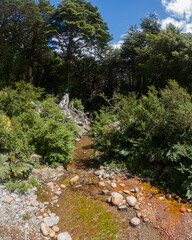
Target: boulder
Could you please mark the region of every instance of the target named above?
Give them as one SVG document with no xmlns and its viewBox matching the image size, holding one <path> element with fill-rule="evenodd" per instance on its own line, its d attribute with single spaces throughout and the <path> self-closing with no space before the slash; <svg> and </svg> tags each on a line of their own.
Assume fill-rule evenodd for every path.
<svg viewBox="0 0 192 240">
<path fill-rule="evenodd" d="M 126 200 L 129 205 L 130 206 L 134 207 L 137 201 L 137 199 L 133 196 L 129 196 L 125 198 L 127 199 Z"/>
<path fill-rule="evenodd" d="M 54 227 L 52 226 L 57 225 L 60 219 L 58 216 L 52 216 L 54 215 L 47 217 L 44 218 L 44 223 L 45 223 L 50 227 Z"/>
<path fill-rule="evenodd" d="M 72 240 L 72 239 L 68 232 L 63 232 L 65 233 L 61 233 L 57 236 L 57 240 Z"/>
<path fill-rule="evenodd" d="M 120 193 L 114 192 L 112 194 L 112 199 L 111 197 L 112 204 L 117 205 L 118 205 L 122 202 L 123 198 L 123 197 Z"/>
</svg>

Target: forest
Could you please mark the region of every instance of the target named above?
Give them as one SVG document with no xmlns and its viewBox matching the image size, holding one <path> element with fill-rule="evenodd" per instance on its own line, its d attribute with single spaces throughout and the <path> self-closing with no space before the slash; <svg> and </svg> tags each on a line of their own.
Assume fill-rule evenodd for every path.
<svg viewBox="0 0 192 240">
<path fill-rule="evenodd" d="M 129 169 L 143 176 L 149 176 L 156 179 L 165 188 L 186 195 L 189 200 L 192 196 L 192 105 L 191 101 L 192 81 L 192 37 L 191 33 L 185 33 L 170 23 L 166 29 L 162 29 L 158 16 L 153 13 L 141 19 L 140 25 L 130 26 L 127 22 L 127 32 L 120 49 L 115 49 L 110 43 L 112 36 L 97 7 L 85 0 L 63 0 L 57 7 L 50 4 L 50 0 L 0 0 L 0 147 L 1 155 L 0 159 L 1 179 L 5 179 L 26 177 L 34 165 L 29 160 L 30 153 L 36 152 L 43 155 L 46 163 L 54 167 L 59 163 L 67 163 L 71 159 L 78 130 L 73 121 L 67 119 L 59 110 L 58 102 L 66 92 L 70 94 L 70 100 L 74 99 L 84 106 L 84 110 L 95 114 L 91 130 L 96 149 L 102 153 L 102 161 L 112 162 L 118 164 L 125 163 Z M 41 110 L 38 114 L 36 105 Z"/>
</svg>

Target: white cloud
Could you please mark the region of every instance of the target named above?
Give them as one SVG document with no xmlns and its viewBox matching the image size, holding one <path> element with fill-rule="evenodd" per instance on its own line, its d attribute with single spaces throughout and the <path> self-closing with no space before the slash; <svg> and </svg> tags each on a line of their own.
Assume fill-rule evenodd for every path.
<svg viewBox="0 0 192 240">
<path fill-rule="evenodd" d="M 171 23 L 182 30 L 183 32 L 192 33 L 192 0 L 161 0 L 162 5 L 164 6 L 167 13 L 171 15 L 171 17 L 167 17 L 165 20 L 164 18 L 161 22 L 163 30 L 164 29 L 169 25 L 167 24 Z"/>
<path fill-rule="evenodd" d="M 119 40 L 118 42 L 111 45 L 114 49 L 120 49 L 124 41 L 123 40 Z"/>
<path fill-rule="evenodd" d="M 165 8 L 166 11 L 174 17 L 181 19 L 186 19 L 184 20 L 189 21 L 192 15 L 192 0 L 161 0 L 162 4 Z"/>
<path fill-rule="evenodd" d="M 184 28 L 184 27 L 186 23 L 184 20 L 178 21 L 176 19 L 169 17 L 167 18 L 162 20 L 161 23 L 163 29 L 167 29 L 166 28 L 170 23 L 177 27 L 181 29 Z"/>
<path fill-rule="evenodd" d="M 192 23 L 189 23 L 185 25 L 185 27 L 184 31 L 187 33 L 192 33 Z"/>
</svg>

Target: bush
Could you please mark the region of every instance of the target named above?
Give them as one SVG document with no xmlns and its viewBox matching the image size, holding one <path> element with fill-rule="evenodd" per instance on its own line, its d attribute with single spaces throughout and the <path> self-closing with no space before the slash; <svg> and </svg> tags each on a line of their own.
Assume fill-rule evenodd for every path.
<svg viewBox="0 0 192 240">
<path fill-rule="evenodd" d="M 70 106 L 73 106 L 75 108 L 83 111 L 84 109 L 84 107 L 81 101 L 81 99 L 80 99 L 74 98 L 76 99 L 72 99 L 70 103 Z"/>
<path fill-rule="evenodd" d="M 103 159 L 111 161 L 117 160 L 121 160 L 126 162 L 129 169 L 138 173 L 156 178 L 161 184 L 167 188 L 175 191 L 179 189 L 183 193 L 185 193 L 188 198 L 192 198 L 192 186 L 191 182 L 192 174 L 192 108 L 191 97 L 186 90 L 182 88 L 174 81 L 169 81 L 168 86 L 163 90 L 158 91 L 151 87 L 148 92 L 147 96 L 143 96 L 138 99 L 136 95 L 132 94 L 127 97 L 122 98 L 115 104 L 113 108 L 107 108 L 99 113 L 93 125 L 93 130 L 96 134 L 94 140 L 98 150 L 103 151 Z M 118 124 L 118 128 L 113 126 L 107 119 L 114 119 Z M 106 151 L 106 145 L 108 149 Z"/>
<path fill-rule="evenodd" d="M 43 90 L 39 88 L 35 88 L 33 85 L 22 82 L 18 82 L 15 89 L 8 87 L 3 89 L 0 93 L 0 117 L 3 121 L 0 121 L 0 151 L 8 154 L 9 158 L 7 163 L 10 168 L 10 174 L 7 174 L 7 169 L 4 175 L 4 177 L 8 175 L 17 177 L 19 176 L 26 177 L 33 166 L 33 163 L 29 160 L 31 153 L 35 152 L 39 154 L 43 155 L 45 163 L 49 163 L 56 166 L 59 163 L 67 163 L 72 157 L 72 152 L 74 148 L 74 141 L 78 132 L 77 128 L 72 120 L 67 120 L 67 118 L 61 111 L 56 98 L 50 95 L 44 96 Z"/>
</svg>

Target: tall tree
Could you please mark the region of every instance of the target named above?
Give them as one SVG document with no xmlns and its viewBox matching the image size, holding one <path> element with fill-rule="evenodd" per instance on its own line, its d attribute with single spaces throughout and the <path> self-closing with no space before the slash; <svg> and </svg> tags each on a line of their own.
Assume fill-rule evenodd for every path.
<svg viewBox="0 0 192 240">
<path fill-rule="evenodd" d="M 53 16 L 52 23 L 55 30 L 56 28 L 56 42 L 61 52 L 67 63 L 67 79 L 69 91 L 72 87 L 71 76 L 71 67 L 72 61 L 74 57 L 81 57 L 87 55 L 99 55 L 111 39 L 111 35 L 109 34 L 107 24 L 103 20 L 100 13 L 99 14 L 98 8 L 94 6 L 89 2 L 85 0 L 63 0 L 58 6 Z"/>
</svg>

